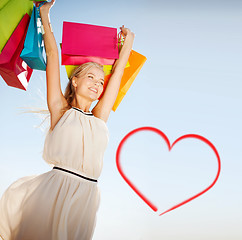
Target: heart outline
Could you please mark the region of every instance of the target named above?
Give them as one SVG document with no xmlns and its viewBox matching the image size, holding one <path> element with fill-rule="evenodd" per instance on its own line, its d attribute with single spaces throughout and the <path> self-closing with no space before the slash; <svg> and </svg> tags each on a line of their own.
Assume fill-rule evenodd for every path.
<svg viewBox="0 0 242 240">
<path fill-rule="evenodd" d="M 153 211 L 157 212 L 158 208 L 134 185 L 124 173 L 124 172 L 121 166 L 120 157 L 121 150 L 124 144 L 127 140 L 130 137 L 136 133 L 140 131 L 151 131 L 156 133 L 162 137 L 165 141 L 168 147 L 168 150 L 171 151 L 175 144 L 180 141 L 187 138 L 194 138 L 199 140 L 205 143 L 212 149 L 216 156 L 218 164 L 218 168 L 217 173 L 214 180 L 213 181 L 208 187 L 198 193 L 187 199 L 177 204 L 165 211 L 159 214 L 159 216 L 163 215 L 191 201 L 200 196 L 206 192 L 214 186 L 218 179 L 220 174 L 221 168 L 221 162 L 220 157 L 217 150 L 213 144 L 207 139 L 204 137 L 200 135 L 194 134 L 187 134 L 180 137 L 174 141 L 172 145 L 171 145 L 169 140 L 165 134 L 160 130 L 156 128 L 147 126 L 148 127 L 143 127 L 137 128 L 131 131 L 127 134 L 124 137 L 119 144 L 119 145 L 116 152 L 116 162 L 117 168 L 120 174 L 126 182 L 135 192 Z"/>
</svg>

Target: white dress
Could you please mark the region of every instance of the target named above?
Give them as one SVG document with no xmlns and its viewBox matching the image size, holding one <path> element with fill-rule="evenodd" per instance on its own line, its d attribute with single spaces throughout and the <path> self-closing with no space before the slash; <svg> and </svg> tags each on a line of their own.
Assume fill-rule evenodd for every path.
<svg viewBox="0 0 242 240">
<path fill-rule="evenodd" d="M 58 169 L 53 169 L 50 171 L 39 175 L 23 177 L 12 184 L 4 193 L 0 201 L 0 236 L 5 240 L 64 240 L 87 240 L 91 239 L 94 231 L 96 219 L 96 213 L 99 206 L 100 197 L 98 187 L 96 182 L 84 179 L 71 173 L 66 172 Z M 86 113 L 79 109 L 75 108 L 71 108 L 65 112 L 53 130 L 48 132 L 45 141 L 43 153 L 43 158 L 48 164 L 66 169 L 86 177 L 93 179 L 98 179 L 102 169 L 103 157 L 108 141 L 108 130 L 105 122 L 89 113 Z"/>
</svg>

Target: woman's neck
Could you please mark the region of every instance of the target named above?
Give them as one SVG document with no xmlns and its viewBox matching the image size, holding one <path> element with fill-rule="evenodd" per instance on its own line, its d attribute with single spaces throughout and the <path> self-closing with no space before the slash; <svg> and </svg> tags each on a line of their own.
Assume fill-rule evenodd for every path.
<svg viewBox="0 0 242 240">
<path fill-rule="evenodd" d="M 89 111 L 91 104 L 91 102 L 86 100 L 87 99 L 82 99 L 80 100 L 79 98 L 79 102 L 76 98 L 74 98 L 71 104 L 73 108 L 74 107 L 78 108 L 85 112 L 91 112 Z"/>
</svg>

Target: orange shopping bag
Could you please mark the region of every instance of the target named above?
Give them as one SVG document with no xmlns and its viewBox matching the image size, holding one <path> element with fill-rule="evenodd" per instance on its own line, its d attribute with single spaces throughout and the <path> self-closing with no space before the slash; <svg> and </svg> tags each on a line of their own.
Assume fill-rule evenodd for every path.
<svg viewBox="0 0 242 240">
<path fill-rule="evenodd" d="M 132 84 L 134 80 L 137 76 L 139 72 L 143 66 L 147 58 L 139 53 L 133 50 L 132 50 L 130 54 L 128 62 L 129 62 L 130 66 L 131 67 L 125 68 L 124 73 L 122 78 L 118 95 L 112 109 L 114 111 L 116 111 L 117 108 L 121 102 L 128 90 Z"/>
</svg>

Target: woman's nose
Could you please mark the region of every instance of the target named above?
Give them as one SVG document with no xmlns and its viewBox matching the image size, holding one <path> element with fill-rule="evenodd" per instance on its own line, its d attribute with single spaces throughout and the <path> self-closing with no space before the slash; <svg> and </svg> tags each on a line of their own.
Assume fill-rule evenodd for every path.
<svg viewBox="0 0 242 240">
<path fill-rule="evenodd" d="M 97 82 L 96 80 L 95 85 L 101 85 L 101 84 L 98 80 Z"/>
</svg>

